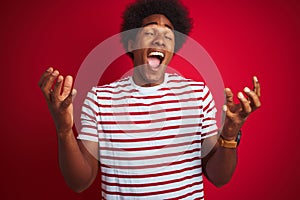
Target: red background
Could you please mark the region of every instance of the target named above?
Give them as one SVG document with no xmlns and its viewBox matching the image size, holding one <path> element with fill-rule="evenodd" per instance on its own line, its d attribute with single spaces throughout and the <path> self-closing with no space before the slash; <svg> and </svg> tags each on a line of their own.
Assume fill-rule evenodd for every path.
<svg viewBox="0 0 300 200">
<path fill-rule="evenodd" d="M 185 5 L 190 9 L 190 14 L 194 21 L 194 28 L 190 36 L 204 46 L 218 66 L 226 86 L 231 88 L 235 93 L 243 89 L 246 85 L 251 86 L 251 76 L 257 75 L 262 87 L 262 108 L 252 114 L 243 128 L 243 136 L 239 152 L 238 167 L 231 182 L 222 188 L 216 188 L 206 181 L 205 185 L 206 199 L 293 199 L 298 196 L 299 182 L 299 157 L 297 144 L 300 139 L 297 123 L 299 119 L 298 112 L 299 95 L 296 83 L 299 64 L 300 5 L 298 0 L 280 0 L 224 1 L 184 0 Z M 0 61 L 2 71 L 0 88 L 1 94 L 1 143 L 0 147 L 1 161 L 0 168 L 1 176 L 0 199 L 97 199 L 100 195 L 99 176 L 93 186 L 81 194 L 76 194 L 67 187 L 59 171 L 57 159 L 57 144 L 54 126 L 41 92 L 37 85 L 40 75 L 49 65 L 59 69 L 61 73 L 75 75 L 86 55 L 102 41 L 118 32 L 121 20 L 120 16 L 129 0 L 87 1 L 83 4 L 72 1 L 56 1 L 2 1 L 0 9 L 0 42 L 1 46 Z M 113 81 L 122 75 L 122 65 L 129 67 L 130 61 L 126 56 L 114 63 L 110 69 L 121 69 L 107 71 L 103 82 Z M 182 73 L 189 74 L 186 68 L 179 68 Z"/>
</svg>

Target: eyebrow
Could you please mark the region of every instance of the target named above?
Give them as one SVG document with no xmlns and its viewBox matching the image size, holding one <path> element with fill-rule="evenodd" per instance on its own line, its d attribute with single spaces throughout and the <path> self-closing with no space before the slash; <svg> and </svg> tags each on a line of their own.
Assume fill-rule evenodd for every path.
<svg viewBox="0 0 300 200">
<path fill-rule="evenodd" d="M 155 24 L 153 25 L 158 25 L 158 23 L 156 22 L 150 22 L 144 25 L 141 26 L 143 27 L 145 27 L 151 25 Z M 163 25 L 173 31 L 174 30 L 170 25 L 166 24 Z"/>
</svg>

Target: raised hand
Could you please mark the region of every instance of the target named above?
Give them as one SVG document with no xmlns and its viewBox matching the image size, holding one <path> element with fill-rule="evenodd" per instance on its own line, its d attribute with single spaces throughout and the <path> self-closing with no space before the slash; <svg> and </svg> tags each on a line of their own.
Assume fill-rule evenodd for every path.
<svg viewBox="0 0 300 200">
<path fill-rule="evenodd" d="M 61 75 L 59 75 L 59 72 L 51 67 L 43 73 L 38 84 L 42 91 L 45 97 L 56 127 L 57 133 L 62 134 L 69 132 L 72 128 L 74 122 L 73 119 L 73 106 L 72 102 L 74 97 L 76 93 L 76 90 L 72 88 L 73 79 L 72 76 L 66 76 L 65 78 Z"/>
<path fill-rule="evenodd" d="M 234 96 L 231 90 L 228 88 L 225 89 L 226 101 L 226 105 L 223 106 L 223 109 L 226 115 L 225 120 L 224 126 L 222 131 L 222 135 L 225 139 L 230 140 L 234 140 L 242 126 L 250 114 L 261 106 L 260 97 L 261 96 L 260 89 L 260 85 L 258 81 L 257 77 L 253 76 L 253 90 L 251 90 L 247 87 L 244 88 L 244 92 L 245 92 L 247 96 L 245 97 L 242 92 L 239 92 L 237 96 L 240 102 L 241 103 L 235 104 L 233 98 Z"/>
</svg>

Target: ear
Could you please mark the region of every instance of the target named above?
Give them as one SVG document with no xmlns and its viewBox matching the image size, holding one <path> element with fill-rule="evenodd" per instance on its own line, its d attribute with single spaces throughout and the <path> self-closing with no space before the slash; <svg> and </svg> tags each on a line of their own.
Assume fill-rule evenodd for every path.
<svg viewBox="0 0 300 200">
<path fill-rule="evenodd" d="M 128 52 L 132 52 L 135 48 L 135 44 L 133 40 L 129 39 L 131 40 L 128 40 L 128 43 L 127 48 L 128 46 L 127 50 L 128 48 Z"/>
</svg>

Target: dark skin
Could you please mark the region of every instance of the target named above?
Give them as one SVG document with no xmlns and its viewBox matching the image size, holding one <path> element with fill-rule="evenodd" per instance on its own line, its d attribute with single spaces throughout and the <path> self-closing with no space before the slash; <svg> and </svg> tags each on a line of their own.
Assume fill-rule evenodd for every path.
<svg viewBox="0 0 300 200">
<path fill-rule="evenodd" d="M 99 169 L 98 156 L 98 143 L 94 142 L 77 140 L 74 135 L 72 128 L 74 123 L 73 116 L 73 99 L 77 91 L 72 88 L 73 80 L 71 76 L 62 77 L 57 70 L 50 68 L 40 77 L 39 85 L 44 95 L 56 127 L 56 131 L 58 142 L 59 165 L 66 182 L 70 188 L 77 192 L 81 192 L 90 186 L 96 177 Z M 137 46 L 144 46 L 138 50 L 136 48 L 133 52 L 135 57 L 134 62 L 135 69 L 133 79 L 137 85 L 144 86 L 152 86 L 162 83 L 164 78 L 165 68 L 172 59 L 175 42 L 172 38 L 170 31 L 173 27 L 171 23 L 164 15 L 150 15 L 142 21 L 145 26 L 135 40 L 129 42 L 129 47 L 133 49 Z M 260 85 L 255 76 L 253 79 L 253 91 L 246 87 L 244 91 L 247 96 L 246 98 L 241 92 L 238 95 L 239 103 L 235 104 L 233 100 L 234 95 L 229 88 L 225 89 L 225 93 L 227 101 L 223 108 L 226 115 L 224 127 L 221 133 L 225 140 L 234 140 L 242 126 L 251 113 L 261 106 L 260 99 Z M 232 176 L 236 166 L 236 162 L 237 158 L 236 149 L 232 149 L 221 147 L 216 142 L 217 136 L 209 137 L 208 143 L 215 144 L 214 148 L 203 160 L 203 169 L 204 173 L 211 182 L 218 187 L 228 183 Z M 147 65 L 147 54 L 150 52 L 148 48 L 165 53 L 165 59 L 161 68 L 154 68 Z M 148 34 L 149 30 L 154 32 L 155 38 Z M 135 66 L 143 66 L 138 68 Z"/>
<path fill-rule="evenodd" d="M 55 124 L 58 141 L 58 145 L 59 165 L 66 182 L 72 190 L 79 192 L 83 191 L 91 185 L 97 175 L 99 167 L 97 157 L 98 144 L 94 142 L 77 140 L 74 135 L 72 128 L 74 123 L 73 118 L 73 106 L 72 102 L 77 90 L 72 89 L 73 78 L 69 76 L 64 77 L 60 75 L 58 71 L 50 68 L 40 77 L 39 85 L 45 97 L 51 114 Z M 88 146 L 88 150 L 84 148 Z"/>
<path fill-rule="evenodd" d="M 261 106 L 260 98 L 260 85 L 257 79 L 257 77 L 253 77 L 253 90 L 251 90 L 247 87 L 244 88 L 244 92 L 247 94 L 246 98 L 240 91 L 238 94 L 239 103 L 235 105 L 233 98 L 235 97 L 229 88 L 225 89 L 226 100 L 226 104 L 222 107 L 226 115 L 224 125 L 221 134 L 223 138 L 229 141 L 236 139 L 238 132 L 249 116 L 253 112 Z M 220 146 L 217 142 L 213 149 L 203 160 L 203 165 L 204 173 L 206 176 L 215 186 L 220 187 L 224 185 L 229 182 L 235 170 L 237 161 L 237 148 L 225 148 Z M 216 136 L 210 138 L 210 140 L 214 142 L 217 141 Z"/>
</svg>

